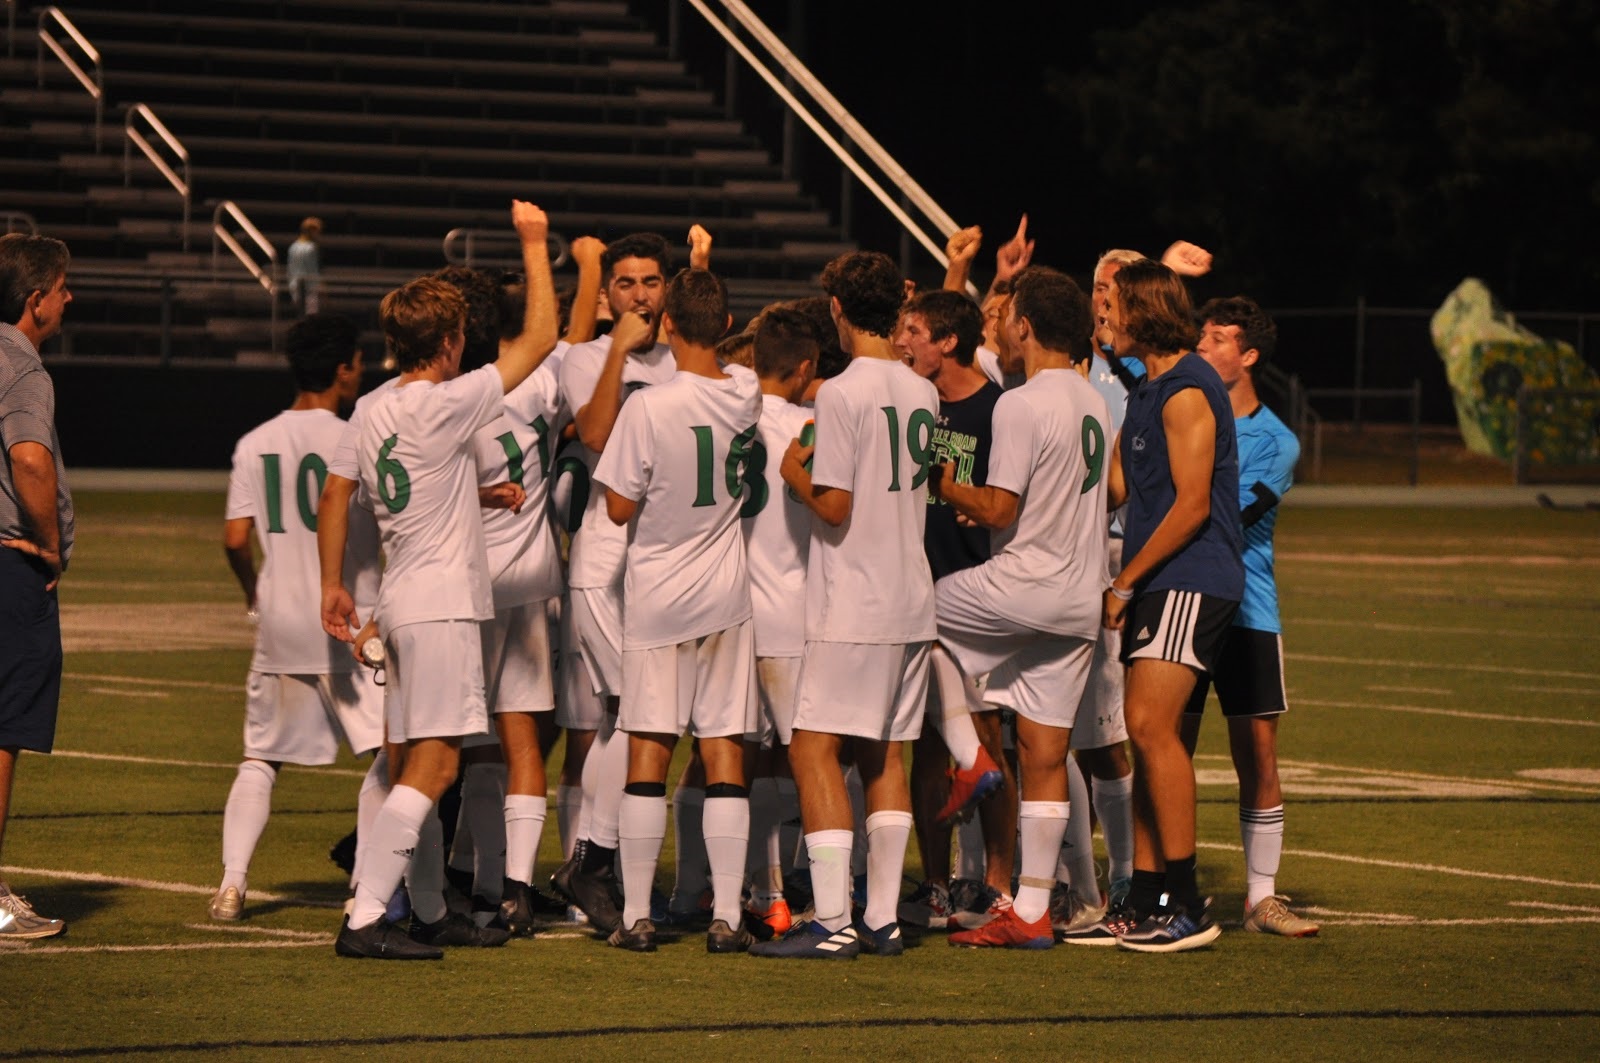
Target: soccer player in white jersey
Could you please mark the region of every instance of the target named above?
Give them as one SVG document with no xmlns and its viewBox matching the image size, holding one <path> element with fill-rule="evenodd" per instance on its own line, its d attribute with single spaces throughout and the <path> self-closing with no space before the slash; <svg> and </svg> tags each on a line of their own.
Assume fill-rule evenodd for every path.
<svg viewBox="0 0 1600 1063">
<path fill-rule="evenodd" d="M 714 898 L 706 950 L 715 953 L 743 951 L 752 939 L 743 926 L 740 906 L 749 827 L 748 791 L 745 784 L 743 738 L 756 713 L 754 634 L 740 510 L 762 403 L 756 374 L 740 366 L 719 367 L 714 348 L 731 323 L 723 282 L 709 271 L 690 269 L 675 276 L 665 294 L 661 324 L 678 366 L 674 379 L 641 392 L 622 408 L 594 476 L 605 489 L 608 519 L 628 531 L 623 608 L 622 688 L 618 726 L 627 738 L 630 762 L 620 808 L 620 850 L 624 891 L 624 915 L 608 943 L 634 951 L 654 951 L 656 931 L 650 917 L 651 888 L 667 825 L 666 779 L 677 738 L 692 726 L 705 767 L 704 834 Z"/>
<path fill-rule="evenodd" d="M 932 580 L 922 544 L 937 391 L 905 365 L 890 340 L 905 290 L 893 262 L 880 253 L 855 252 L 831 261 L 821 276 L 842 346 L 851 357 L 850 366 L 816 393 L 816 446 L 792 441 L 782 462 L 782 476 L 814 513 L 808 561 L 806 631 L 790 756 L 801 803 L 816 915 L 781 940 L 759 943 L 752 952 L 778 957 L 855 957 L 863 945 L 883 956 L 904 951 L 895 909 L 913 817 L 900 744 L 920 734 L 934 626 Z M 850 919 L 852 814 L 838 759 L 848 738 L 865 785 L 868 835 L 867 903 L 859 934 Z"/>
<path fill-rule="evenodd" d="M 380 313 L 386 341 L 402 372 L 398 384 L 373 402 L 362 425 L 358 448 L 362 489 L 374 499 L 387 565 L 376 612 L 357 639 L 381 631 L 389 670 L 384 709 L 388 739 L 405 745 L 404 764 L 375 822 L 353 904 L 335 944 L 338 954 L 382 958 L 438 958 L 440 950 L 410 937 L 384 918 L 385 905 L 402 875 L 424 820 L 458 771 L 460 738 L 487 730 L 479 623 L 494 615 L 471 457 L 472 434 L 502 413 L 504 396 L 528 377 L 555 344 L 553 330 L 540 345 L 519 346 L 490 366 L 459 376 L 465 307 L 459 293 L 447 284 L 424 277 L 386 295 Z M 537 207 L 519 201 L 512 206 L 519 233 L 535 236 L 543 248 L 544 214 Z M 422 936 L 451 941 L 429 927 Z M 475 933 L 462 943 L 490 943 Z"/>
<path fill-rule="evenodd" d="M 791 439 L 808 437 L 812 411 L 796 404 L 813 379 L 820 341 L 809 319 L 794 309 L 774 307 L 762 312 L 753 339 L 755 366 L 763 397 L 757 438 L 745 477 L 745 501 L 741 509 L 754 617 L 759 709 L 756 726 L 746 736 L 755 766 L 750 787 L 751 837 L 748 865 L 751 882 L 751 914 L 778 934 L 789 930 L 793 919 L 783 891 L 782 825 L 796 799 L 786 753 L 792 737 L 795 696 L 804 641 L 805 574 L 809 549 L 811 516 L 808 508 L 778 477 L 778 462 Z"/>
<path fill-rule="evenodd" d="M 489 828 L 472 836 L 482 867 L 485 845 L 504 843 L 503 882 L 475 883 L 474 897 L 499 898 L 499 924 L 516 934 L 529 933 L 533 916 L 532 872 L 547 810 L 546 781 L 537 714 L 554 710 L 548 603 L 559 596 L 563 581 L 556 543 L 547 508 L 553 434 L 559 430 L 560 398 L 552 352 L 527 379 L 505 396 L 503 414 L 474 435 L 473 446 L 480 495 L 509 492 L 509 507 L 482 506 L 481 513 L 495 615 L 482 626 L 485 695 L 504 765 L 503 796 L 499 766 L 483 760 L 472 767 L 491 778 L 490 792 L 500 797 L 504 833 Z M 557 318 L 553 292 L 547 273 L 524 278 L 522 319 L 512 338 L 499 340 L 499 351 L 516 358 L 518 345 L 542 345 L 556 334 Z"/>
<path fill-rule="evenodd" d="M 1055 944 L 1048 903 L 1068 808 L 1066 765 L 1070 738 L 1099 630 L 1099 603 L 1105 580 L 1106 406 L 1076 366 L 1089 358 L 1089 302 L 1071 279 L 1050 269 L 1032 266 L 1017 276 L 1004 325 L 1008 354 L 1020 361 L 1028 382 L 1005 393 L 996 403 L 987 485 L 959 484 L 951 466 L 940 466 L 933 477 L 934 491 L 974 522 L 994 530 L 992 560 L 941 579 L 936 588 L 940 640 L 968 676 L 975 678 L 1003 669 L 1016 715 L 1020 786 L 1021 874 L 1015 902 L 981 927 L 951 935 L 951 945 L 1044 949 Z"/>
<path fill-rule="evenodd" d="M 591 476 L 627 397 L 638 389 L 671 380 L 677 368 L 670 348 L 656 339 L 671 252 L 666 241 L 656 234 L 632 234 L 610 243 L 603 257 L 605 291 L 616 324 L 607 336 L 571 348 L 563 359 L 560 382 L 563 401 L 572 412 L 582 447 L 578 452 Z M 581 663 L 596 694 L 605 697 L 612 713 L 621 692 L 622 624 L 622 585 L 627 532 L 607 518 L 604 492 L 592 489 L 571 547 L 568 571 L 570 622 Z M 614 716 L 603 720 L 585 765 L 580 840 L 571 857 L 551 879 L 556 889 L 584 911 L 594 926 L 609 934 L 620 921 L 614 868 L 617 844 L 617 811 L 627 772 L 627 743 L 611 746 Z"/>
<path fill-rule="evenodd" d="M 341 644 L 324 633 L 304 605 L 317 588 L 317 506 L 327 462 L 345 426 L 339 415 L 351 406 L 359 389 L 362 366 L 355 323 L 335 314 L 315 314 L 297 323 L 288 334 L 287 354 L 297 393 L 291 407 L 242 437 L 234 451 L 225 516 L 224 544 L 228 560 L 259 626 L 248 680 L 243 759 L 229 795 L 223 818 L 223 880 L 209 907 L 214 920 L 240 919 L 251 859 L 270 814 L 272 792 L 281 764 L 324 765 L 333 763 L 341 739 L 359 756 L 379 747 L 382 734 L 382 690 Z M 356 546 L 352 555 L 371 553 L 366 567 L 352 557 L 348 564 L 365 588 L 377 585 L 376 552 Z M 252 533 L 261 547 L 262 567 L 257 573 L 251 546 Z"/>
</svg>

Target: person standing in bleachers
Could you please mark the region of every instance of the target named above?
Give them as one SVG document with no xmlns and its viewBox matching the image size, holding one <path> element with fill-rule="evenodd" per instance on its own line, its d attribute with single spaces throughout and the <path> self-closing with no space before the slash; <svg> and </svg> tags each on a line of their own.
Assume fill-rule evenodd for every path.
<svg viewBox="0 0 1600 1063">
<path fill-rule="evenodd" d="M 299 236 L 289 247 L 287 257 L 287 276 L 292 302 L 297 312 L 303 315 L 318 313 L 320 302 L 320 238 L 323 226 L 322 220 L 314 216 L 305 218 L 301 223 Z"/>
</svg>

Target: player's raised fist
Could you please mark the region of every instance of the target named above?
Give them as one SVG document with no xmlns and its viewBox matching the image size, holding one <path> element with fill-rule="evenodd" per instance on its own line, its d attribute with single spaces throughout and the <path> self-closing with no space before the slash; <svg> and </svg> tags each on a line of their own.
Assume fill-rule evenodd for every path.
<svg viewBox="0 0 1600 1063">
<path fill-rule="evenodd" d="M 592 264 L 598 266 L 600 260 L 606 249 L 605 243 L 593 235 L 585 235 L 574 239 L 569 246 L 569 254 L 573 261 L 581 264 Z"/>
<path fill-rule="evenodd" d="M 526 242 L 542 241 L 546 239 L 549 231 L 548 219 L 544 211 L 534 204 L 519 200 L 512 200 L 512 221 L 520 239 Z"/>
<path fill-rule="evenodd" d="M 688 235 L 688 241 L 690 248 L 690 267 L 696 269 L 710 269 L 710 257 L 713 239 L 708 230 L 697 223 L 691 226 Z"/>
<path fill-rule="evenodd" d="M 636 312 L 630 311 L 622 314 L 616 319 L 610 333 L 614 347 L 629 352 L 640 350 L 651 343 L 655 334 L 654 326 L 642 315 Z"/>
</svg>

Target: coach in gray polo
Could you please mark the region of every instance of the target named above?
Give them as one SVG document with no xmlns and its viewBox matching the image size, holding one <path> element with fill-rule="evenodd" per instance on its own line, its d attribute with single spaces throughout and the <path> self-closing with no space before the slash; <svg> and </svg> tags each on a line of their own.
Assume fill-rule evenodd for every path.
<svg viewBox="0 0 1600 1063">
<path fill-rule="evenodd" d="M 54 422 L 54 386 L 39 357 L 38 346 L 58 332 L 71 295 L 66 286 L 69 251 L 63 242 L 42 236 L 10 234 L 0 237 L 0 442 L 6 458 L 0 470 L 0 855 L 8 815 L 15 764 L 21 749 L 49 753 L 53 746 L 62 667 L 61 637 L 56 587 L 70 557 L 75 519 Z M 0 941 L 49 937 L 66 930 L 63 920 L 42 917 L 6 884 L 0 882 Z"/>
</svg>

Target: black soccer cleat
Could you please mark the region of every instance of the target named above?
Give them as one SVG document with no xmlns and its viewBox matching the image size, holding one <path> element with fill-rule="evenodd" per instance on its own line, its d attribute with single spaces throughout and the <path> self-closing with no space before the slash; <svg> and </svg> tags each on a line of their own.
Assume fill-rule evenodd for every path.
<svg viewBox="0 0 1600 1063">
<path fill-rule="evenodd" d="M 592 927 L 601 932 L 609 934 L 621 926 L 622 918 L 620 893 L 614 870 L 608 866 L 599 870 L 586 872 L 580 869 L 570 875 L 569 883 L 576 906 L 581 909 L 588 918 Z"/>
<path fill-rule="evenodd" d="M 442 950 L 429 944 L 415 940 L 394 923 L 381 918 L 373 923 L 358 929 L 351 928 L 346 916 L 335 942 L 336 955 L 347 957 L 400 960 L 413 959 L 437 960 L 443 958 Z"/>
<path fill-rule="evenodd" d="M 616 927 L 608 937 L 607 944 L 614 947 L 636 952 L 656 952 L 656 928 L 648 918 L 638 919 L 630 928 Z"/>
<path fill-rule="evenodd" d="M 513 935 L 507 930 L 490 927 L 479 927 L 472 919 L 459 913 L 451 912 L 435 923 L 425 923 L 413 916 L 410 932 L 411 938 L 426 945 L 438 947 L 496 947 L 504 945 Z"/>
<path fill-rule="evenodd" d="M 731 928 L 726 920 L 718 919 L 712 922 L 708 928 L 706 942 L 706 951 L 711 954 L 723 954 L 745 952 L 756 941 L 751 931 L 744 926 L 744 920 L 737 929 Z"/>
</svg>

